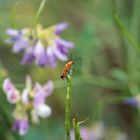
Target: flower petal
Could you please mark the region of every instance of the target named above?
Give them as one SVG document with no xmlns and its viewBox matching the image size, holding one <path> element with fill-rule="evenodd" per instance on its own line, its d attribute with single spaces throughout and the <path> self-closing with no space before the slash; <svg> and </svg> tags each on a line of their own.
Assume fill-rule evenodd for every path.
<svg viewBox="0 0 140 140">
<path fill-rule="evenodd" d="M 59 46 L 63 46 L 64 47 L 69 48 L 69 49 L 74 47 L 74 43 L 70 41 L 67 41 L 61 38 L 60 40 L 60 38 L 56 40 L 56 42 Z"/>
<path fill-rule="evenodd" d="M 27 104 L 29 103 L 29 90 L 28 89 L 24 89 L 22 93 L 21 98 L 22 103 Z"/>
<path fill-rule="evenodd" d="M 46 84 L 45 86 L 44 84 L 43 90 L 44 88 L 45 96 L 46 97 L 47 97 L 52 93 L 54 86 L 52 81 L 50 79 Z"/>
<path fill-rule="evenodd" d="M 13 125 L 13 130 L 17 130 L 19 133 L 19 134 L 23 136 L 24 135 L 28 132 L 29 128 L 29 124 L 27 119 L 19 119 L 15 120 L 15 121 Z"/>
<path fill-rule="evenodd" d="M 45 93 L 42 87 L 39 83 L 36 83 L 34 89 L 34 93 L 35 93 L 33 101 L 33 103 L 35 107 L 41 105 L 39 104 L 44 104 L 45 100 Z"/>
<path fill-rule="evenodd" d="M 3 85 L 3 89 L 5 93 L 9 92 L 14 89 L 15 89 L 15 87 L 9 78 L 6 78 L 4 81 Z"/>
<path fill-rule="evenodd" d="M 20 31 L 13 29 L 10 28 L 6 30 L 6 32 L 10 37 L 11 35 L 11 38 L 5 41 L 8 43 L 16 43 L 16 41 L 20 41 L 18 40 L 22 39 L 22 34 L 23 36 L 22 31 Z"/>
<path fill-rule="evenodd" d="M 28 48 L 25 52 L 21 62 L 21 64 L 29 64 L 33 62 L 34 58 L 33 52 L 33 48 Z"/>
<path fill-rule="evenodd" d="M 40 42 L 42 41 L 38 41 L 34 49 L 34 54 L 36 58 L 37 56 L 37 58 L 41 56 L 45 51 L 45 49 L 42 43 Z"/>
<path fill-rule="evenodd" d="M 20 39 L 18 40 L 17 40 L 14 44 L 12 49 L 13 53 L 17 53 L 23 50 L 28 46 L 28 42 L 26 40 Z"/>
<path fill-rule="evenodd" d="M 7 100 L 11 103 L 13 104 L 17 103 L 20 99 L 20 95 L 19 92 L 15 87 L 9 78 L 7 78 L 6 80 L 5 78 L 3 85 L 3 89 L 7 96 Z"/>
<path fill-rule="evenodd" d="M 59 34 L 68 27 L 68 23 L 67 22 L 64 22 L 60 23 L 56 25 L 55 34 Z"/>
<path fill-rule="evenodd" d="M 51 109 L 48 105 L 42 104 L 40 105 L 35 108 L 35 109 L 38 115 L 43 118 L 49 117 L 51 114 Z"/>
<path fill-rule="evenodd" d="M 69 58 L 67 58 L 67 54 L 66 54 L 62 52 L 61 51 L 59 47 L 60 46 L 57 46 L 56 44 L 52 47 L 55 54 L 57 58 L 63 61 L 65 61 Z"/>
<path fill-rule="evenodd" d="M 20 100 L 20 96 L 19 91 L 18 91 L 15 89 L 7 93 L 7 100 L 10 102 L 8 103 L 15 104 Z"/>
<path fill-rule="evenodd" d="M 56 67 L 56 57 L 53 51 L 52 46 L 48 46 L 47 51 L 46 49 L 47 59 L 47 65 L 49 65 L 51 67 Z"/>
<path fill-rule="evenodd" d="M 19 35 L 20 32 L 19 31 L 14 29 L 8 28 L 6 31 L 7 34 L 11 36 L 15 36 Z"/>
<path fill-rule="evenodd" d="M 42 43 L 40 42 L 42 41 L 38 41 L 37 45 L 35 47 L 34 51 L 34 55 L 36 59 L 36 63 L 40 65 L 41 66 L 45 66 L 47 62 L 47 58 L 45 49 Z"/>
<path fill-rule="evenodd" d="M 41 58 L 36 59 L 36 62 L 39 66 L 44 67 L 46 66 L 47 62 L 47 56 L 45 54 L 40 57 Z"/>
</svg>

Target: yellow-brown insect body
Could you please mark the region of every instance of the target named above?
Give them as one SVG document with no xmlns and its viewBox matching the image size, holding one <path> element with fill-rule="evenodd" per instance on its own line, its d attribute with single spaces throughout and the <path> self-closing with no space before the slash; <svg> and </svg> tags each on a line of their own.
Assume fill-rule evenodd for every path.
<svg viewBox="0 0 140 140">
<path fill-rule="evenodd" d="M 67 75 L 67 74 L 71 68 L 71 67 L 74 63 L 74 61 L 69 61 L 64 67 L 63 71 L 61 75 L 61 79 L 64 79 Z"/>
</svg>

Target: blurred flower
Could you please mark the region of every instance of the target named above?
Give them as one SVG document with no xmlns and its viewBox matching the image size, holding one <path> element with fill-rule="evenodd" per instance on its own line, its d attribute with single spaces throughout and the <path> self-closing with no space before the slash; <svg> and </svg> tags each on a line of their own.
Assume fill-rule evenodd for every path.
<svg viewBox="0 0 140 140">
<path fill-rule="evenodd" d="M 80 129 L 80 133 L 83 140 L 102 140 L 105 132 L 104 133 L 105 130 L 104 125 L 102 121 L 99 121 L 95 123 L 93 127 L 90 128 L 86 127 L 81 127 Z M 72 129 L 70 133 L 71 137 L 71 140 L 75 140 L 74 135 L 74 133 Z"/>
<path fill-rule="evenodd" d="M 88 139 L 89 137 L 88 133 L 89 133 L 88 129 L 85 127 L 81 127 L 80 129 L 80 133 L 83 140 L 90 140 Z M 72 131 L 71 129 L 70 136 L 71 136 L 71 140 L 75 140 L 74 133 L 73 129 Z"/>
<path fill-rule="evenodd" d="M 32 81 L 30 77 L 28 75 L 26 79 L 25 88 L 24 87 L 23 91 L 19 91 L 14 85 L 9 78 L 5 79 L 3 85 L 3 89 L 7 97 L 7 100 L 11 103 L 16 105 L 14 110 L 13 113 L 14 121 L 15 119 L 13 126 L 13 130 L 17 130 L 18 131 L 20 135 L 24 135 L 28 132 L 29 126 L 29 121 L 30 123 L 29 117 L 31 120 L 31 122 L 36 123 L 40 122 L 39 121 L 39 117 L 44 118 L 49 117 L 51 114 L 51 109 L 45 102 L 47 97 L 52 93 L 53 89 L 53 83 L 52 81 L 48 81 L 44 86 L 42 86 L 38 83 L 37 83 L 34 85 L 32 85 Z"/>
<path fill-rule="evenodd" d="M 60 23 L 56 25 L 55 30 L 55 34 L 59 34 L 68 27 L 68 23 L 64 22 L 62 23 Z"/>
<path fill-rule="evenodd" d="M 29 123 L 27 119 L 19 119 L 15 120 L 15 121 L 13 125 L 13 128 L 11 129 L 16 130 L 18 131 L 20 135 L 25 135 L 28 131 L 29 127 Z"/>
<path fill-rule="evenodd" d="M 105 134 L 105 138 L 104 139 L 118 140 L 129 140 L 130 138 L 130 136 L 126 135 L 128 134 L 124 132 L 119 130 L 117 127 L 109 127 L 108 129 L 107 127 Z"/>
<path fill-rule="evenodd" d="M 131 97 L 130 97 L 124 100 L 125 105 L 126 104 L 129 104 L 135 107 L 136 107 L 140 108 L 140 95 L 135 96 Z"/>
<path fill-rule="evenodd" d="M 10 79 L 5 79 L 4 83 L 3 84 L 3 89 L 6 94 L 7 98 L 8 101 L 13 104 L 17 103 L 20 99 L 20 94 L 18 90 L 17 90 L 13 84 Z"/>
<path fill-rule="evenodd" d="M 102 140 L 106 139 L 109 140 L 107 139 L 116 140 L 127 140 L 128 138 L 127 134 L 124 132 L 119 131 L 117 128 L 118 127 L 105 127 L 103 121 L 97 121 L 95 124 L 90 127 L 81 127 L 80 129 L 80 133 L 83 140 Z M 72 129 L 70 133 L 71 139 L 71 140 L 75 140 L 74 135 L 74 133 Z"/>
<path fill-rule="evenodd" d="M 7 41 L 13 43 L 13 47 L 12 51 L 15 53 L 23 52 L 24 53 L 23 56 L 21 63 L 24 64 L 26 63 L 31 64 L 34 60 L 36 64 L 43 67 L 46 66 L 55 67 L 57 59 L 59 59 L 62 61 L 66 61 L 68 57 L 69 49 L 73 48 L 74 46 L 74 44 L 72 42 L 64 40 L 65 39 L 60 38 L 59 34 L 68 27 L 68 23 L 64 22 L 62 23 L 45 28 L 44 29 L 41 25 L 37 25 L 35 29 L 27 28 L 21 29 L 23 30 L 7 29 L 7 33 L 11 38 Z"/>
</svg>

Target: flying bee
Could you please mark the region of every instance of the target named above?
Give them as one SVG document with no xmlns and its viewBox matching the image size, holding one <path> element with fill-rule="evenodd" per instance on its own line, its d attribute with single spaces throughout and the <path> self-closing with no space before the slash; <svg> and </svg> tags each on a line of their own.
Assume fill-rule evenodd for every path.
<svg viewBox="0 0 140 140">
<path fill-rule="evenodd" d="M 72 72 L 72 65 L 76 63 L 74 62 L 76 61 L 81 58 L 75 58 L 77 59 L 68 61 L 65 65 L 62 72 L 61 77 L 62 81 L 64 78 L 67 78 L 67 74 L 70 74 L 71 76 Z"/>
</svg>

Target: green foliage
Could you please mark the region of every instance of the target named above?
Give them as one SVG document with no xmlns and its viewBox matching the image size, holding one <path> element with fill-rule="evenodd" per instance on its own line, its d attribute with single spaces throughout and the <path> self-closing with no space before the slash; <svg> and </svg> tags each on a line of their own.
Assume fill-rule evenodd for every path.
<svg viewBox="0 0 140 140">
<path fill-rule="evenodd" d="M 5 140 L 20 140 L 38 139 L 49 140 L 61 140 L 65 139 L 64 132 L 64 119 L 65 105 L 66 81 L 62 81 L 60 77 L 64 64 L 58 62 L 58 67 L 55 69 L 46 68 L 44 69 L 33 66 L 20 66 L 21 55 L 11 54 L 11 46 L 6 45 L 5 41 L 7 38 L 5 31 L 8 27 L 14 27 L 19 28 L 31 26 L 39 21 L 46 26 L 52 24 L 63 21 L 68 21 L 70 26 L 62 35 L 64 38 L 69 39 L 75 42 L 76 46 L 73 50 L 74 57 L 81 57 L 81 60 L 74 65 L 75 70 L 73 74 L 72 85 L 72 112 L 71 119 L 77 115 L 82 121 L 84 117 L 89 117 L 89 121 L 85 123 L 90 128 L 99 119 L 104 120 L 106 130 L 109 130 L 114 127 L 123 132 L 131 139 L 136 140 L 140 139 L 139 133 L 140 129 L 139 111 L 123 103 L 123 100 L 128 97 L 139 95 L 140 91 L 140 45 L 139 41 L 140 21 L 140 0 L 135 0 L 131 1 L 127 0 L 124 1 L 120 0 L 108 0 L 104 1 L 98 0 L 50 0 L 43 0 L 40 6 L 40 1 L 36 0 L 20 0 L 19 2 L 6 0 L 0 0 L 0 17 L 1 21 L 0 26 L 0 76 L 0 95 L 1 99 L 0 104 L 0 139 Z M 55 91 L 52 96 L 48 99 L 49 104 L 53 107 L 53 114 L 51 119 L 49 120 L 42 121 L 40 125 L 35 126 L 33 125 L 29 132 L 25 137 L 21 137 L 11 131 L 12 120 L 11 109 L 11 105 L 7 103 L 2 88 L 3 78 L 7 76 L 12 78 L 19 88 L 22 88 L 22 83 L 25 79 L 25 74 L 31 74 L 35 80 L 43 83 L 49 79 L 54 80 L 55 86 Z M 80 138 L 79 125 L 74 121 L 75 137 L 79 140 Z M 106 135 L 105 140 L 116 140 L 109 131 Z M 6 75 L 1 71 L 6 70 Z"/>
</svg>

